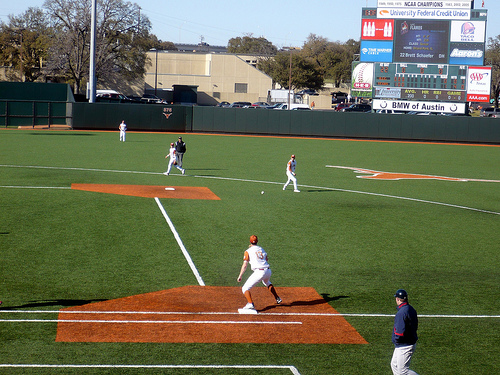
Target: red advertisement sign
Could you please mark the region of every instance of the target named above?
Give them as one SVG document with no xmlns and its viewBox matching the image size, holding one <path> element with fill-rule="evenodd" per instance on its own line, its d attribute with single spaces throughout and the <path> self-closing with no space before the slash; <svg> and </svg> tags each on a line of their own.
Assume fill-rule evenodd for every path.
<svg viewBox="0 0 500 375">
<path fill-rule="evenodd" d="M 394 21 L 391 19 L 362 19 L 361 40 L 393 40 L 394 28 Z"/>
</svg>

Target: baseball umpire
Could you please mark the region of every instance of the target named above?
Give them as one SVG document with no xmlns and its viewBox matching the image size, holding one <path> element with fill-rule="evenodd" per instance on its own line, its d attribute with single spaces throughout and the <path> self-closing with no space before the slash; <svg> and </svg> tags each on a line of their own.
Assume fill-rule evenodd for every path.
<svg viewBox="0 0 500 375">
<path fill-rule="evenodd" d="M 395 316 L 392 338 L 395 348 L 391 363 L 391 367 L 394 375 L 418 375 L 417 373 L 409 369 L 411 359 L 415 351 L 417 339 L 418 319 L 416 310 L 408 303 L 408 295 L 405 289 L 398 289 L 394 296 L 396 300 L 397 308 L 397 312 Z"/>
</svg>

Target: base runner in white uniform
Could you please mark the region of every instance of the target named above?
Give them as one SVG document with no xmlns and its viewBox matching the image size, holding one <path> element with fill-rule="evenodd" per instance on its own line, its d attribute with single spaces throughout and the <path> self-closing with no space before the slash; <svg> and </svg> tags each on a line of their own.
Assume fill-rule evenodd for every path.
<svg viewBox="0 0 500 375">
<path fill-rule="evenodd" d="M 271 270 L 268 262 L 268 258 L 267 254 L 263 248 L 257 245 L 258 239 L 256 235 L 252 235 L 250 238 L 250 246 L 244 253 L 244 258 L 240 273 L 237 279 L 240 283 L 249 263 L 253 272 L 244 284 L 242 288 L 242 291 L 247 300 L 247 303 L 243 309 L 255 310 L 250 290 L 255 285 L 261 281 L 273 295 L 278 305 L 282 302 L 270 280 L 271 274 Z"/>
</svg>

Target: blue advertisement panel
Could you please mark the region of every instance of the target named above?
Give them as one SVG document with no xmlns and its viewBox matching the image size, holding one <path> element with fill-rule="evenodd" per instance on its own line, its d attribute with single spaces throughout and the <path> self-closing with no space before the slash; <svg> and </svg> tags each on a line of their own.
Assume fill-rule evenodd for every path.
<svg viewBox="0 0 500 375">
<path fill-rule="evenodd" d="M 393 45 L 392 41 L 361 41 L 360 56 L 360 61 L 365 62 L 391 62 L 393 53 Z"/>
<path fill-rule="evenodd" d="M 480 66 L 484 65 L 484 43 L 450 43 L 450 59 L 449 57 L 450 64 L 459 65 Z"/>
<path fill-rule="evenodd" d="M 442 64 L 448 63 L 449 21 L 434 21 L 412 20 L 395 20 L 394 40 L 394 62 L 409 62 L 425 64 L 427 63 Z"/>
</svg>

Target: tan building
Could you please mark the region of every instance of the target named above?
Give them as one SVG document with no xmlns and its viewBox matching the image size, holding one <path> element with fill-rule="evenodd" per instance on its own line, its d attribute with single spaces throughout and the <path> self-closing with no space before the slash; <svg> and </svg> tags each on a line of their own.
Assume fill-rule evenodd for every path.
<svg viewBox="0 0 500 375">
<path fill-rule="evenodd" d="M 232 54 L 214 53 L 196 53 L 169 51 L 151 51 L 147 54 L 151 62 L 146 68 L 145 83 L 145 92 L 156 92 L 158 97 L 163 97 L 162 90 L 171 90 L 173 85 L 189 85 L 198 87 L 198 104 L 205 105 L 214 105 L 223 101 L 231 103 L 237 101 L 245 101 L 249 102 L 266 101 L 268 90 L 272 89 L 272 78 L 255 68 L 256 57 L 241 56 Z"/>
</svg>

